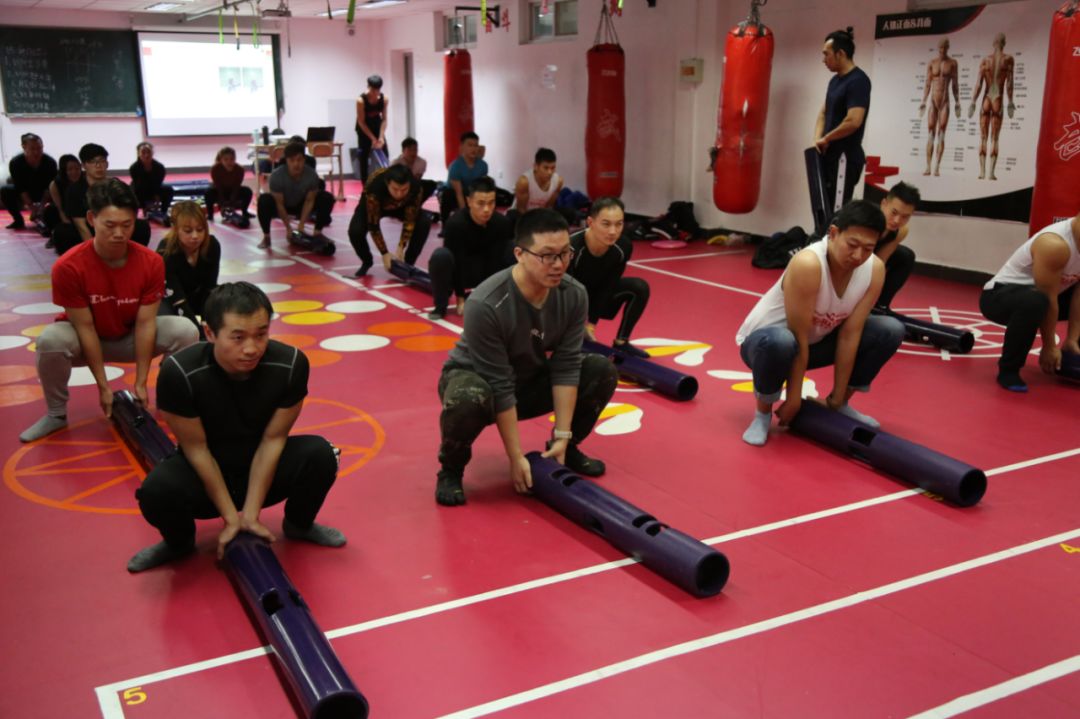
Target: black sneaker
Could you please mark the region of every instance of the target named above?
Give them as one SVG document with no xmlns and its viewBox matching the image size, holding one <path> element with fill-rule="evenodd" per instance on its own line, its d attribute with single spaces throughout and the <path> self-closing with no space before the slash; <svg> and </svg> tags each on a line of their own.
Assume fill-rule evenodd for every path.
<svg viewBox="0 0 1080 719">
<path fill-rule="evenodd" d="M 435 496 L 437 503 L 444 506 L 456 506 L 465 504 L 466 500 L 462 484 L 463 476 L 461 472 L 457 472 L 443 468 L 437 474 L 437 480 Z"/>
<path fill-rule="evenodd" d="M 426 315 L 429 320 L 436 321 L 444 319 L 446 312 L 445 308 L 441 309 L 435 308 Z"/>
<path fill-rule="evenodd" d="M 599 477 L 605 473 L 606 467 L 603 461 L 586 456 L 579 448 L 576 443 L 572 442 L 568 444 L 565 456 L 565 466 L 582 476 L 593 477 Z"/>
<path fill-rule="evenodd" d="M 366 275 L 373 265 L 373 261 L 364 261 L 354 274 L 354 277 L 362 277 Z"/>
</svg>

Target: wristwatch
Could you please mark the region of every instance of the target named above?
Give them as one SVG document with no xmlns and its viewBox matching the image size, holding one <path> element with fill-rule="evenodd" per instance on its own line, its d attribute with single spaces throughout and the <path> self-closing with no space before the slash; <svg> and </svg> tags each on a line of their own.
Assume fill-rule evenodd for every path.
<svg viewBox="0 0 1080 719">
<path fill-rule="evenodd" d="M 573 435 L 572 431 L 568 430 L 560 430 L 556 429 L 552 431 L 554 439 L 559 440 L 568 440 L 572 439 Z"/>
</svg>

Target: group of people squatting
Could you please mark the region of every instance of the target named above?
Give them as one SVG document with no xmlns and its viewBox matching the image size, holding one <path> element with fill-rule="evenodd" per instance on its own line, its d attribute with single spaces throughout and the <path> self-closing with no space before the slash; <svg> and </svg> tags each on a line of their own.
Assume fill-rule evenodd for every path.
<svg viewBox="0 0 1080 719">
<path fill-rule="evenodd" d="M 57 221 L 72 224 L 51 273 L 53 300 L 63 310 L 38 338 L 35 355 L 47 413 L 19 436 L 32 442 L 67 427 L 71 368 L 89 367 L 104 415 L 110 416 L 113 399 L 104 363 L 135 362 L 134 395 L 147 406 L 151 359 L 162 355 L 155 404 L 178 441 L 179 451 L 153 468 L 135 493 L 141 512 L 162 538 L 134 555 L 127 566 L 134 573 L 193 553 L 197 519 L 222 518 L 217 554 L 242 530 L 273 541 L 275 533 L 261 522 L 262 508 L 284 501 L 283 535 L 333 548 L 346 544 L 343 532 L 314 521 L 337 476 L 336 448 L 320 436 L 291 434 L 308 392 L 310 365 L 303 351 L 271 338 L 272 304 L 262 290 L 248 282 L 217 283 L 221 249 L 208 224 L 215 204 L 245 213 L 252 194 L 217 184 L 217 178 L 237 174 L 235 152 L 220 152 L 213 173 L 217 195 L 202 205 L 147 191 L 105 175 L 107 153 L 100 145 L 86 145 L 73 162 L 48 163 L 37 135 L 26 135 L 2 198 L 19 228 L 22 209 L 53 195 L 63 174 L 67 186 L 64 201 L 51 203 Z M 464 317 L 461 337 L 433 380 L 440 402 L 435 498 L 444 507 L 465 504 L 464 476 L 476 438 L 495 424 L 507 457 L 509 478 L 516 492 L 529 492 L 533 481 L 519 432 L 519 421 L 553 413 L 554 424 L 543 454 L 590 478 L 605 474 L 605 464 L 581 448 L 617 387 L 616 365 L 582 348 L 601 320 L 618 320 L 613 342 L 616 352 L 648 358 L 630 339 L 651 298 L 649 284 L 625 274 L 633 246 L 624 234 L 625 206 L 615 197 L 594 198 L 583 227 L 573 230 L 553 199 L 561 185 L 553 151 L 542 147 L 515 186 L 515 214 L 496 211 L 496 190 L 472 132 L 462 135 L 462 153 L 451 169 L 442 222 L 444 243 L 429 258 L 436 321 L 453 310 Z M 855 392 L 866 392 L 902 343 L 903 324 L 884 313 L 912 271 L 915 257 L 905 243 L 920 198 L 917 188 L 900 182 L 878 203 L 848 199 L 837 209 L 823 236 L 794 255 L 783 274 L 746 316 L 734 339 L 753 376 L 756 411 L 742 438 L 751 445 L 765 445 L 775 415 L 784 426 L 801 410 L 803 377 L 808 370 L 833 365 L 833 384 L 822 403 L 874 428 L 879 423 L 850 404 Z M 1038 334 L 1042 337 L 1039 365 L 1048 374 L 1060 368 L 1063 352 L 1080 353 L 1080 259 L 1080 214 L 1045 227 L 1022 244 L 983 289 L 978 303 L 986 317 L 1007 327 L 996 382 L 1007 391 L 1027 391 L 1020 372 Z M 388 269 L 394 257 L 381 234 L 380 221 L 390 216 L 403 223 L 395 255 L 410 264 L 417 260 L 433 220 L 421 208 L 433 189 L 425 183 L 414 140 L 396 162 L 369 175 L 348 230 L 364 275 L 374 263 L 368 234 Z M 271 214 L 322 230 L 330 211 L 300 142 L 290 143 L 258 205 L 267 247 Z M 148 249 L 149 231 L 138 216 L 151 200 L 168 209 L 171 224 L 157 251 Z M 829 36 L 825 59 L 842 69 L 850 55 Z M 827 120 L 814 129 L 822 151 L 840 140 Z M 139 148 L 139 161 L 148 176 L 156 177 L 152 149 Z M 377 133 L 368 126 L 371 149 L 385 146 L 385 123 Z M 1069 320 L 1063 342 L 1054 333 L 1059 320 Z"/>
</svg>

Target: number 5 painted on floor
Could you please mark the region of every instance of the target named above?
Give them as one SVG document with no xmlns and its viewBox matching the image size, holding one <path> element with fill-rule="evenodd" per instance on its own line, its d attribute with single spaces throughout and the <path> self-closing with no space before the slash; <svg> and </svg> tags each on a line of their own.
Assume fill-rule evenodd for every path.
<svg viewBox="0 0 1080 719">
<path fill-rule="evenodd" d="M 142 691 L 141 687 L 134 687 L 123 691 L 123 698 L 126 705 L 137 705 L 146 701 L 147 697 L 146 693 Z"/>
</svg>

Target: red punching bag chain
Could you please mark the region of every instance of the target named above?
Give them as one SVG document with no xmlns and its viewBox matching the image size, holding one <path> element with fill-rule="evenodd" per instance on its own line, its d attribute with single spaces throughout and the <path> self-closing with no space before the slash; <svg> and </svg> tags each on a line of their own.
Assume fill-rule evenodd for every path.
<svg viewBox="0 0 1080 719">
<path fill-rule="evenodd" d="M 750 14 L 747 19 L 738 25 L 739 30 L 738 34 L 740 37 L 746 33 L 747 27 L 764 28 L 760 18 L 759 8 L 767 4 L 768 0 L 751 0 L 751 5 Z"/>
<path fill-rule="evenodd" d="M 604 43 L 618 45 L 620 44 L 607 4 L 603 3 L 601 9 L 601 15 L 600 20 L 594 41 L 594 46 L 601 44 L 601 36 L 603 35 Z"/>
</svg>

